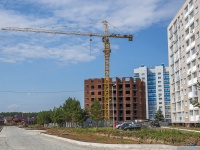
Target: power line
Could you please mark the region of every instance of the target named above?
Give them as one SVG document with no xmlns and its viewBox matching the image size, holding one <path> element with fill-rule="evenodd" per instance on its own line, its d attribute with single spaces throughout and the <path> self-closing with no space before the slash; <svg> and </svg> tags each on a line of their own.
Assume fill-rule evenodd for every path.
<svg viewBox="0 0 200 150">
<path fill-rule="evenodd" d="M 52 94 L 57 93 L 63 93 L 76 92 L 81 92 L 84 90 L 73 90 L 69 91 L 40 91 L 42 92 L 38 91 L 33 92 L 25 91 L 0 91 L 0 93 L 24 93 L 35 94 L 39 93 L 37 94 L 41 94 L 45 93 L 43 94 L 48 93 Z"/>
</svg>

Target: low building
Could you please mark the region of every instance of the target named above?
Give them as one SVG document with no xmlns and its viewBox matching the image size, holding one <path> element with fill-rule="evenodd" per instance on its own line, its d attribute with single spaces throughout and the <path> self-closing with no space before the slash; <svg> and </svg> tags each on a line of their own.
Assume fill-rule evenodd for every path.
<svg viewBox="0 0 200 150">
<path fill-rule="evenodd" d="M 13 117 L 11 116 L 8 116 L 4 117 L 4 124 L 8 124 L 9 125 L 13 124 Z"/>
<path fill-rule="evenodd" d="M 4 116 L 2 115 L 0 115 L 0 125 L 3 125 L 4 123 Z"/>
</svg>

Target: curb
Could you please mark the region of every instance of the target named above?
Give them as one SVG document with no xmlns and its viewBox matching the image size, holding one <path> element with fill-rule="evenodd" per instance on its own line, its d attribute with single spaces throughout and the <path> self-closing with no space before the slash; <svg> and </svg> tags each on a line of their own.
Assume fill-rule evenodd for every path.
<svg viewBox="0 0 200 150">
<path fill-rule="evenodd" d="M 158 144 L 107 144 L 97 143 L 93 143 L 78 141 L 65 138 L 56 136 L 55 135 L 51 135 L 42 133 L 40 134 L 48 137 L 49 137 L 58 139 L 64 141 L 79 145 L 84 146 L 100 147 L 105 148 L 120 148 L 127 149 L 132 148 L 136 150 L 140 150 L 138 149 L 145 150 L 145 149 L 152 150 L 177 150 L 177 146 L 164 145 Z"/>
</svg>

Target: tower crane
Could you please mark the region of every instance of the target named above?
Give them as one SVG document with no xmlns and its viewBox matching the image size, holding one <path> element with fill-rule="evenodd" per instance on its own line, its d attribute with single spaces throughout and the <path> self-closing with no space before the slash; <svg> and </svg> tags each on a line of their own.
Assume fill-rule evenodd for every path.
<svg viewBox="0 0 200 150">
<path fill-rule="evenodd" d="M 131 41 L 133 40 L 133 35 L 128 35 L 110 34 L 108 32 L 108 22 L 105 20 L 101 22 L 103 23 L 105 27 L 104 32 L 103 34 L 97 33 L 91 33 L 76 31 L 69 31 L 53 30 L 39 29 L 27 28 L 9 27 L 5 27 L 0 29 L 3 30 L 16 31 L 27 32 L 31 32 L 44 33 L 55 34 L 74 35 L 84 36 L 88 36 L 93 37 L 91 36 L 101 37 L 104 44 L 104 83 L 104 101 L 103 99 L 104 107 L 104 120 L 108 120 L 109 118 L 109 109 L 110 87 L 109 83 L 110 73 L 110 54 L 111 50 L 110 49 L 110 45 L 109 38 L 128 38 L 130 42 Z"/>
</svg>

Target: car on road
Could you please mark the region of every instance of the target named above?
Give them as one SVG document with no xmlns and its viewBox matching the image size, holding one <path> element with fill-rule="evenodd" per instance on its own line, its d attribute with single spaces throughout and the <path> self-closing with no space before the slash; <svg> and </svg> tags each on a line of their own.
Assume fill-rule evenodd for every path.
<svg viewBox="0 0 200 150">
<path fill-rule="evenodd" d="M 115 128 L 119 129 L 123 123 L 124 122 L 121 122 L 115 126 L 117 127 Z"/>
<path fill-rule="evenodd" d="M 141 124 L 131 124 L 131 125 L 124 127 L 123 130 L 127 130 L 128 131 L 137 129 L 141 129 Z"/>
<path fill-rule="evenodd" d="M 152 123 L 151 121 L 151 126 L 154 127 L 160 127 L 160 123 L 157 121 L 153 121 Z"/>
<path fill-rule="evenodd" d="M 117 125 L 121 124 L 121 122 L 116 122 L 115 121 L 114 126 L 116 129 Z"/>
<path fill-rule="evenodd" d="M 133 124 L 132 122 L 124 122 L 124 124 L 123 122 L 119 128 L 120 129 L 124 129 L 124 128 Z"/>
</svg>

